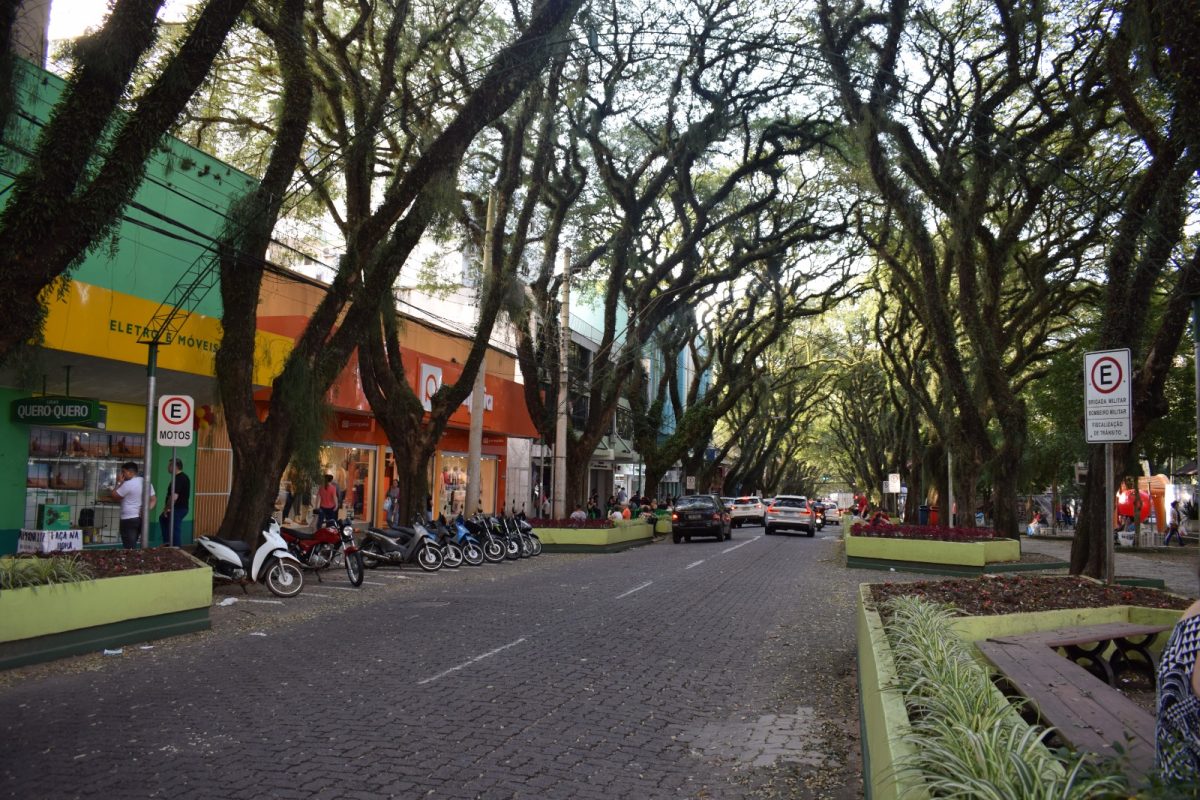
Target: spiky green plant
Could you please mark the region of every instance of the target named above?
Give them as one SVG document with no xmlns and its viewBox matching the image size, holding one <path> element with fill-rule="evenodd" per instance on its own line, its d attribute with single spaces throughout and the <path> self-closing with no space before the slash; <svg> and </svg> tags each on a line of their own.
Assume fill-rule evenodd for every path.
<svg viewBox="0 0 1200 800">
<path fill-rule="evenodd" d="M 887 631 L 896 667 L 896 688 L 904 695 L 912 726 L 906 737 L 915 754 L 897 764 L 898 777 L 919 779 L 932 796 L 989 800 L 1065 800 L 1129 796 L 1127 782 L 1123 775 L 1103 772 L 1090 755 L 1059 756 L 1044 745 L 1051 730 L 1027 725 L 1015 714 L 1013 704 L 1023 701 L 1003 697 L 994 687 L 990 673 L 974 658 L 969 645 L 957 636 L 951 625 L 952 609 L 917 597 L 897 597 L 886 605 L 890 615 Z"/>
<path fill-rule="evenodd" d="M 76 556 L 58 556 L 50 558 L 27 557 L 0 558 L 0 590 L 85 581 L 93 577 L 90 568 Z"/>
</svg>

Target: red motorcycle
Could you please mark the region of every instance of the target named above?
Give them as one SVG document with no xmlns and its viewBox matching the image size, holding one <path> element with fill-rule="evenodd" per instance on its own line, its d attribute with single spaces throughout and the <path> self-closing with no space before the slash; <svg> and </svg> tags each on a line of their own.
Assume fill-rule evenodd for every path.
<svg viewBox="0 0 1200 800">
<path fill-rule="evenodd" d="M 313 570 L 321 582 L 320 570 L 343 563 L 351 585 L 360 587 L 364 579 L 364 567 L 362 554 L 354 537 L 352 520 L 348 519 L 338 522 L 327 522 L 314 531 L 285 527 L 279 530 L 288 547 L 305 569 Z"/>
</svg>

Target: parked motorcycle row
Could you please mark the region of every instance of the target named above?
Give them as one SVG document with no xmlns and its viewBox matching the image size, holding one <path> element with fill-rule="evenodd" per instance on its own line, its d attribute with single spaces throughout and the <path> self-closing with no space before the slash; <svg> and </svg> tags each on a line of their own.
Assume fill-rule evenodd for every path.
<svg viewBox="0 0 1200 800">
<path fill-rule="evenodd" d="M 321 571 L 328 568 L 344 568 L 351 584 L 358 588 L 364 581 L 364 569 L 390 565 L 414 564 L 426 571 L 494 563 L 541 554 L 542 543 L 526 520 L 509 517 L 488 517 L 478 515 L 470 520 L 459 517 L 447 524 L 443 519 L 428 525 L 417 519 L 412 526 L 371 527 L 364 531 L 361 543 L 356 540 L 351 519 L 325 523 L 315 531 L 281 526 L 275 518 L 264 519 L 258 546 L 254 548 L 244 542 L 204 536 L 197 540 L 195 555 L 213 568 L 214 580 L 246 584 L 253 582 L 262 583 L 277 597 L 295 597 L 303 588 L 305 571 L 312 571 L 321 583 Z"/>
<path fill-rule="evenodd" d="M 414 520 L 412 526 L 371 527 L 365 531 L 362 546 L 363 560 L 367 567 L 376 567 L 388 564 L 415 564 L 425 571 L 437 571 L 443 567 L 456 568 L 463 565 L 473 566 L 538 555 L 543 550 L 540 540 L 526 521 L 508 517 L 486 517 L 479 515 L 469 520 L 460 516 L 448 524 L 442 519 L 428 525 L 420 520 Z"/>
</svg>

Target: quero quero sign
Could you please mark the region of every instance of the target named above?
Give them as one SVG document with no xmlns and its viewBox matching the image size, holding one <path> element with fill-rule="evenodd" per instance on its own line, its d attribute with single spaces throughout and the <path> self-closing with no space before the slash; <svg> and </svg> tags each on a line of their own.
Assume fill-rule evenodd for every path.
<svg viewBox="0 0 1200 800">
<path fill-rule="evenodd" d="M 101 421 L 102 408 L 98 400 L 90 398 L 44 396 L 14 400 L 12 404 L 12 420 L 16 422 L 32 425 L 86 425 Z"/>
</svg>

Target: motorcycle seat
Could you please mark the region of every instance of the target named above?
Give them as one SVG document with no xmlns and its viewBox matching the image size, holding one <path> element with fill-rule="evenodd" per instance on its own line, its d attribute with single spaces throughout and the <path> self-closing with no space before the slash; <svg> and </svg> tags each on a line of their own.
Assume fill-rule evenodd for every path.
<svg viewBox="0 0 1200 800">
<path fill-rule="evenodd" d="M 211 536 L 212 540 L 224 545 L 235 552 L 242 553 L 251 553 L 251 546 L 247 543 L 240 540 L 229 540 Z"/>
<path fill-rule="evenodd" d="M 368 529 L 374 533 L 380 534 L 392 539 L 397 539 L 403 536 L 411 536 L 415 535 L 415 531 L 411 528 L 395 527 L 379 528 L 381 527 L 372 527 Z"/>
<path fill-rule="evenodd" d="M 315 534 L 311 531 L 304 530 L 292 527 L 285 527 L 280 530 L 287 532 L 289 535 L 302 540 L 314 538 Z"/>
</svg>

